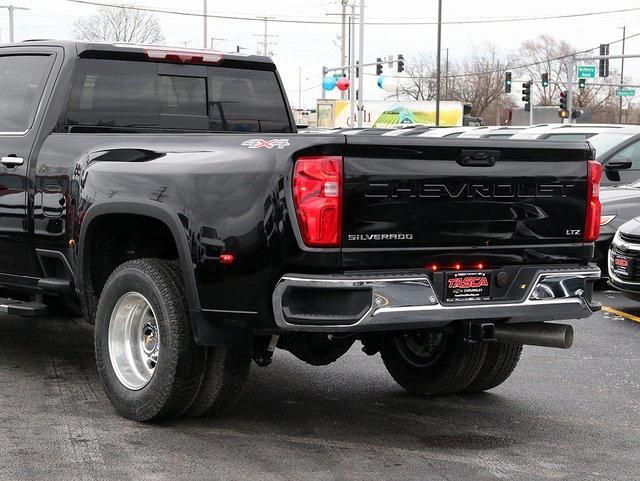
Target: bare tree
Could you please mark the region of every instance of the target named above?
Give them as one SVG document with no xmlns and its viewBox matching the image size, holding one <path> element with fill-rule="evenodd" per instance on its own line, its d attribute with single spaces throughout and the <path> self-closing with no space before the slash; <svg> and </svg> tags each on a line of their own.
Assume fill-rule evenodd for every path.
<svg viewBox="0 0 640 481">
<path fill-rule="evenodd" d="M 459 70 L 464 73 L 453 75 L 450 82 L 451 98 L 472 104 L 473 115 L 482 116 L 488 110 L 494 111 L 506 102 L 504 91 L 504 83 L 505 73 L 513 63 L 513 56 L 509 53 L 501 53 L 494 45 L 488 44 L 481 49 L 477 49 L 461 63 Z"/>
<path fill-rule="evenodd" d="M 405 71 L 406 79 L 399 83 L 399 94 L 418 101 L 427 101 L 435 99 L 436 89 L 436 65 L 433 56 L 421 53 L 407 64 Z"/>
<path fill-rule="evenodd" d="M 160 25 L 155 15 L 139 10 L 126 8 L 106 7 L 100 7 L 94 15 L 78 19 L 73 26 L 76 38 L 80 40 L 103 42 L 116 42 L 146 44 L 157 44 L 164 40 Z"/>
<path fill-rule="evenodd" d="M 533 80 L 534 86 L 532 94 L 535 104 L 541 106 L 553 106 L 558 105 L 561 91 L 567 90 L 567 85 L 570 80 L 574 82 L 578 79 L 569 76 L 567 68 L 567 57 L 576 51 L 574 47 L 549 35 L 543 34 L 536 38 L 523 43 L 520 50 L 521 56 L 520 63 L 529 65 L 517 73 L 520 77 Z M 585 89 L 574 88 L 573 106 L 578 109 L 590 109 L 594 116 L 598 116 L 600 111 L 609 109 L 616 99 L 615 95 L 617 74 L 612 70 L 610 76 L 606 78 L 598 78 L 596 83 L 608 85 L 592 85 L 593 82 L 588 82 Z M 550 85 L 546 89 L 542 86 L 541 77 L 544 72 L 549 74 Z"/>
</svg>

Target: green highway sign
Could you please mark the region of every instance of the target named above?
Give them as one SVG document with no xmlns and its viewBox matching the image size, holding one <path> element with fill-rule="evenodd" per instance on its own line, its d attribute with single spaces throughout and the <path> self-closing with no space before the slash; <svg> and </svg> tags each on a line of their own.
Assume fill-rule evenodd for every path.
<svg viewBox="0 0 640 481">
<path fill-rule="evenodd" d="M 630 97 L 635 95 L 635 89 L 629 88 L 620 88 L 616 90 L 616 95 L 620 97 Z"/>
<path fill-rule="evenodd" d="M 596 66 L 592 66 L 588 65 L 590 66 L 578 66 L 578 78 L 595 78 L 596 76 Z"/>
</svg>

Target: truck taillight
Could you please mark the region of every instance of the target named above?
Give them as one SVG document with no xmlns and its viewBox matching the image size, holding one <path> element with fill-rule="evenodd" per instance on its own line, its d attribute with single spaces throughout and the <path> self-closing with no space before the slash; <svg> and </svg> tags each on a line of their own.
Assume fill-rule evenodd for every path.
<svg viewBox="0 0 640 481">
<path fill-rule="evenodd" d="M 300 231 L 305 245 L 312 247 L 339 247 L 341 243 L 342 195 L 343 188 L 342 181 L 342 170 L 343 158 L 336 156 L 300 157 L 295 164 L 293 180 L 293 199 Z"/>
<path fill-rule="evenodd" d="M 588 161 L 587 191 L 586 202 L 587 200 L 585 227 L 584 232 L 584 240 L 587 242 L 594 242 L 599 238 L 600 230 L 601 204 L 599 198 L 600 183 L 602 174 L 602 168 L 601 164 L 595 161 Z"/>
</svg>

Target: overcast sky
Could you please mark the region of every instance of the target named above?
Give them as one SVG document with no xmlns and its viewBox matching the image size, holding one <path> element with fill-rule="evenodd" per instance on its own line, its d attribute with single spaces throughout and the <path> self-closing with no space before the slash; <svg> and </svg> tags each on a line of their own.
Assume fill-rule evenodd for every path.
<svg viewBox="0 0 640 481">
<path fill-rule="evenodd" d="M 443 47 L 448 47 L 452 59 L 461 59 L 478 45 L 488 41 L 505 50 L 514 50 L 525 40 L 546 32 L 569 42 L 577 48 L 584 49 L 619 39 L 622 35 L 621 26 L 626 25 L 628 36 L 640 32 L 640 10 L 632 12 L 571 19 L 464 25 L 443 25 Z M 292 23 L 269 23 L 269 33 L 278 36 L 271 38 L 275 43 L 272 47 L 292 105 L 298 105 L 298 68 L 302 67 L 303 105 L 312 107 L 320 93 L 321 69 L 323 65 L 337 66 L 340 56 L 337 38 L 340 32 L 340 25 L 303 25 Z M 639 0 L 564 0 L 507 1 L 501 0 L 444 0 L 443 20 L 477 19 L 483 17 L 533 16 L 556 15 L 640 7 Z M 17 41 L 32 38 L 73 39 L 73 23 L 78 18 L 93 13 L 96 7 L 81 5 L 64 0 L 10 0 L 15 6 L 30 7 L 30 11 L 16 11 L 15 36 Z M 334 16 L 326 16 L 340 11 L 340 0 L 237 0 L 230 2 L 208 0 L 210 13 L 235 14 L 246 16 L 268 16 L 290 19 L 339 20 Z M 436 26 L 367 26 L 365 30 L 365 62 L 375 61 L 376 57 L 402 53 L 408 60 L 421 52 L 434 53 L 436 44 Z M 399 21 L 436 20 L 437 0 L 366 0 L 366 20 Z M 215 49 L 234 50 L 236 45 L 248 48 L 248 52 L 256 52 L 264 23 L 235 20 L 209 19 L 209 36 L 226 40 L 214 40 Z M 167 44 L 201 48 L 203 43 L 202 18 L 158 14 Z M 202 13 L 203 0 L 137 0 L 137 5 Z M 375 85 L 375 76 L 367 77 L 364 98 L 378 98 L 382 93 Z M 3 8 L 0 12 L 1 42 L 8 42 L 8 14 Z M 640 82 L 640 59 L 626 61 L 625 70 Z M 640 36 L 627 41 L 627 53 L 640 53 Z M 127 0 L 101 0 L 110 3 L 132 3 Z M 619 53 L 620 44 L 613 45 L 610 53 Z"/>
</svg>

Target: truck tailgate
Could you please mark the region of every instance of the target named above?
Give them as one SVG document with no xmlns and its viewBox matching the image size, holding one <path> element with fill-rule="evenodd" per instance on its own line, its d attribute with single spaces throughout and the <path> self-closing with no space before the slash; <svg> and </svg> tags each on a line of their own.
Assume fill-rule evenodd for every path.
<svg viewBox="0 0 640 481">
<path fill-rule="evenodd" d="M 594 158 L 590 146 L 584 142 L 504 141 L 474 139 L 433 139 L 348 136 L 344 164 L 343 248 L 446 249 L 482 247 L 533 246 L 553 244 L 574 244 L 582 242 L 586 208 L 587 160 Z"/>
</svg>

